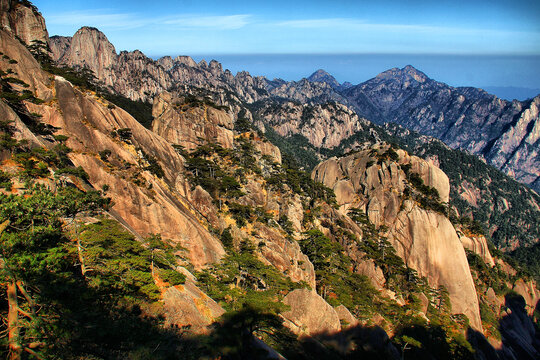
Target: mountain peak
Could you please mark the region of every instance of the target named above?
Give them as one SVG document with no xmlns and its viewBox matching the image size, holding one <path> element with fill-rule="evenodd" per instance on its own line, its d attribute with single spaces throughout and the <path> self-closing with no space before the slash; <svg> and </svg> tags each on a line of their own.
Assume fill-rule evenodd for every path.
<svg viewBox="0 0 540 360">
<path fill-rule="evenodd" d="M 423 83 L 430 79 L 422 72 L 417 69 L 411 65 L 408 65 L 403 68 L 399 69 L 400 68 L 393 68 L 383 72 L 376 76 L 377 79 L 391 79 L 389 78 L 397 79 L 405 81 L 415 80 L 416 82 Z"/>
<path fill-rule="evenodd" d="M 316 71 L 307 78 L 308 81 L 313 82 L 322 82 L 326 83 L 332 87 L 335 88 L 340 86 L 339 82 L 331 75 L 323 69 L 319 69 Z"/>
</svg>

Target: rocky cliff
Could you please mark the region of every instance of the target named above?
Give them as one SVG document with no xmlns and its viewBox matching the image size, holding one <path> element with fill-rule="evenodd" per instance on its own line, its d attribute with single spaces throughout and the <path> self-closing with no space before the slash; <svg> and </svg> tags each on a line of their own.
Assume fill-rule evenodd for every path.
<svg viewBox="0 0 540 360">
<path fill-rule="evenodd" d="M 389 240 L 403 259 L 406 265 L 416 270 L 421 276 L 425 276 L 432 287 L 445 286 L 449 293 L 453 312 L 466 314 L 475 328 L 482 329 L 476 292 L 463 247 L 454 228 L 448 219 L 442 214 L 424 206 L 408 194 L 412 193 L 408 172 L 418 175 L 426 185 L 437 190 L 440 201 L 447 201 L 449 193 L 448 179 L 444 173 L 434 166 L 416 157 L 412 157 L 399 149 L 392 161 L 384 160 L 384 156 L 392 149 L 385 147 L 362 151 L 339 159 L 330 159 L 317 166 L 313 172 L 313 178 L 334 189 L 337 202 L 344 210 L 351 207 L 363 209 L 372 223 L 378 227 L 383 226 L 388 227 L 387 234 Z"/>
<path fill-rule="evenodd" d="M 539 133 L 538 98 L 523 102 L 502 100 L 477 88 L 455 88 L 433 80 L 411 66 L 401 69 L 395 68 L 382 73 L 376 77 L 361 84 L 346 89 L 343 93 L 351 102 L 358 114 L 378 123 L 392 122 L 408 128 L 440 139 L 453 148 L 461 148 L 484 158 L 487 162 L 518 180 L 538 190 L 537 185 L 539 175 L 538 150 Z"/>
<path fill-rule="evenodd" d="M 235 77 L 230 71 L 222 69 L 221 64 L 214 60 L 209 63 L 202 61 L 198 65 L 188 56 L 179 56 L 174 59 L 166 57 L 154 61 L 137 50 L 131 52 L 123 51 L 117 54 L 114 47 L 108 40 L 104 34 L 95 28 L 83 27 L 75 33 L 73 37 L 66 37 L 52 36 L 50 41 L 53 59 L 59 63 L 74 67 L 82 68 L 86 67 L 93 71 L 98 81 L 110 89 L 133 100 L 152 101 L 153 97 L 166 90 L 173 90 L 184 86 L 196 87 L 209 90 L 226 90 L 237 95 L 245 101 L 251 102 L 257 100 L 267 93 L 264 87 L 264 81 L 260 78 L 253 78 L 246 72 L 239 72 Z"/>
<path fill-rule="evenodd" d="M 48 33 L 45 25 L 45 21 L 35 6 L 27 6 L 19 1 L 13 0 L 0 0 L 0 27 L 21 39 L 25 44 L 30 45 L 35 41 L 39 41 L 47 45 L 49 38 Z"/>
<path fill-rule="evenodd" d="M 393 360 L 405 355 L 404 344 L 412 340 L 423 345 L 410 351 L 427 358 L 473 357 L 471 345 L 463 334 L 474 331 L 485 334 L 507 358 L 538 355 L 531 309 L 540 296 L 533 281 L 519 278 L 511 266 L 491 254 L 485 238 L 449 220 L 451 183 L 434 158 L 428 162 L 386 143 L 365 144 L 343 157 L 334 157 L 317 166 L 311 177 L 281 155 L 282 151 L 246 123 L 240 111 L 248 108 L 236 100 L 256 101 L 268 96 L 249 74 L 231 75 L 216 62 L 195 64 L 189 57 L 150 59 L 139 52 L 118 53 L 96 29 L 82 28 L 74 39 L 57 39 L 56 56 L 92 69 L 110 91 L 119 85 L 124 94 L 143 99 L 167 87 L 174 73 L 187 75 L 189 82 L 154 97 L 152 130 L 84 85 L 77 86 L 62 77 L 45 72 L 27 49 L 7 31 L 0 30 L 2 96 L 0 100 L 1 170 L 0 213 L 18 222 L 12 211 L 24 199 L 34 200 L 33 190 L 47 194 L 66 187 L 112 198 L 109 208 L 84 215 L 79 224 L 64 217 L 41 227 L 59 226 L 42 238 L 31 236 L 24 246 L 11 246 L 9 241 L 1 241 L 2 253 L 23 251 L 21 278 L 12 287 L 20 290 L 21 317 L 40 317 L 46 311 L 47 326 L 20 321 L 22 337 L 40 336 L 40 341 L 22 344 L 31 351 L 39 351 L 39 357 L 145 357 L 160 358 L 190 357 L 283 358 L 277 351 L 291 358 L 356 358 L 382 356 Z M 262 115 L 284 135 L 299 133 L 321 146 L 338 148 L 340 139 L 354 133 L 375 131 L 346 107 L 336 103 L 300 105 L 284 100 L 276 112 L 270 102 L 258 101 Z M 283 91 L 301 97 L 301 88 L 324 89 L 328 84 L 311 86 L 306 79 L 290 92 L 277 80 L 266 91 Z M 17 225 L 1 238 L 18 242 Z M 17 350 L 19 337 L 8 337 L 9 348 Z M 323 129 L 337 123 L 335 137 Z M 120 72 L 119 64 L 129 64 L 127 73 Z M 483 354 L 497 352 L 488 343 Z M 277 116 L 286 110 L 290 123 Z M 14 308 L 2 305 L 2 316 Z M 34 254 L 23 253 L 30 246 L 38 251 Z M 70 204 L 71 198 L 65 196 L 60 205 Z M 147 70 L 154 73 L 150 78 L 141 76 Z M 36 300 L 41 310 L 33 313 Z M 9 226 L 2 217 L 2 230 Z M 64 232 L 65 222 L 72 228 Z"/>
</svg>

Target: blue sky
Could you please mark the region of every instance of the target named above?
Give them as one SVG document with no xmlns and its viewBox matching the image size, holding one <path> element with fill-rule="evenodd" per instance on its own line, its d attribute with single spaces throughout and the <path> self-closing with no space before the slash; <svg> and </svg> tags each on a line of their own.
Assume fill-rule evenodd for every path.
<svg viewBox="0 0 540 360">
<path fill-rule="evenodd" d="M 71 35 L 83 25 L 95 26 L 104 32 L 119 51 L 138 49 L 151 56 L 183 54 L 235 54 L 308 53 L 312 54 L 353 53 L 474 54 L 540 54 L 540 0 L 444 1 L 413 0 L 409 1 L 328 1 L 310 0 L 240 1 L 188 0 L 144 1 L 34 0 L 35 4 L 45 17 L 50 34 Z"/>
</svg>

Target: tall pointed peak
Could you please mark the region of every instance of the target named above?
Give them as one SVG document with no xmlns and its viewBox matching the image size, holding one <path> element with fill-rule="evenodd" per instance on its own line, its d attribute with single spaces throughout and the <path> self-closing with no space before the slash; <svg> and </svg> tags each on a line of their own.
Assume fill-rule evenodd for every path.
<svg viewBox="0 0 540 360">
<path fill-rule="evenodd" d="M 411 65 L 408 65 L 402 68 L 393 68 L 385 71 L 377 75 L 376 79 L 389 79 L 404 80 L 409 81 L 413 80 L 420 83 L 423 83 L 430 79 L 429 77 Z"/>
<path fill-rule="evenodd" d="M 324 70 L 323 69 L 319 69 L 316 71 L 307 78 L 308 81 L 313 82 L 323 82 L 328 84 L 333 87 L 339 87 L 340 85 L 338 81 L 330 74 Z"/>
</svg>

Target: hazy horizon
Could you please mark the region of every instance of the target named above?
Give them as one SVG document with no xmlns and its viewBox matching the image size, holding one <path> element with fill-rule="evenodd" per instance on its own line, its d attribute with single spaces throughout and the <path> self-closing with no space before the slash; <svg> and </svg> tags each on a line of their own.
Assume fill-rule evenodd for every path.
<svg viewBox="0 0 540 360">
<path fill-rule="evenodd" d="M 320 0 L 276 0 L 272 2 L 238 0 L 223 1 L 164 0 L 153 5 L 141 0 L 96 1 L 68 0 L 34 0 L 33 2 L 44 15 L 50 35 L 72 36 L 81 26 L 93 26 L 102 31 L 118 51 L 139 49 L 148 56 L 184 54 L 197 59 L 214 57 L 233 72 L 244 70 L 270 78 L 279 77 L 288 80 L 298 80 L 321 68 L 335 76 L 338 81 L 362 82 L 390 68 L 411 64 L 434 79 L 455 86 L 540 88 L 540 2 L 535 0 L 470 0 L 466 2 L 418 0 L 407 1 L 387 0 L 377 2 L 357 0 L 339 0 L 331 2 Z"/>
</svg>

